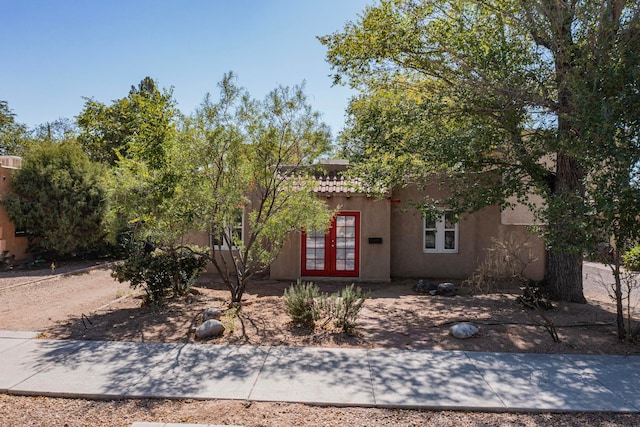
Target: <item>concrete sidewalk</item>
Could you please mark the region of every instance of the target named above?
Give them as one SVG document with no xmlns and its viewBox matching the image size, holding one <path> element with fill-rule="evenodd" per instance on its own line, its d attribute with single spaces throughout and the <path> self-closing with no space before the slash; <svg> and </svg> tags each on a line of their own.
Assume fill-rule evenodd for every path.
<svg viewBox="0 0 640 427">
<path fill-rule="evenodd" d="M 502 353 L 344 349 L 332 348 L 270 347 L 81 341 L 36 340 L 33 333 L 0 331 L 0 392 L 12 394 L 109 399 L 115 398 L 222 399 L 295 402 L 325 405 L 495 411 L 581 411 L 640 412 L 640 357 Z"/>
</svg>

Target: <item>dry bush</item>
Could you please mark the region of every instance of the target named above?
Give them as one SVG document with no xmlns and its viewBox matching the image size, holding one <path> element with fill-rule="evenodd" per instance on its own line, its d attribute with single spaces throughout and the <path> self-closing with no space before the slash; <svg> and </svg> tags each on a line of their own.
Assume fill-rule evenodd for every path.
<svg viewBox="0 0 640 427">
<path fill-rule="evenodd" d="M 483 261 L 479 264 L 474 272 L 464 283 L 480 293 L 489 293 L 497 291 L 503 287 L 521 286 L 529 280 L 523 275 L 527 267 L 538 259 L 534 256 L 532 246 L 529 240 L 523 241 L 511 233 L 503 240 L 492 238 L 493 246 L 486 250 L 486 255 Z"/>
</svg>

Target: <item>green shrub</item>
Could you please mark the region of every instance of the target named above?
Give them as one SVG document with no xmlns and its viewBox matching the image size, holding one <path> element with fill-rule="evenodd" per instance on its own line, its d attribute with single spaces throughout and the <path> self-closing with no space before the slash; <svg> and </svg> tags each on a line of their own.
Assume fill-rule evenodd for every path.
<svg viewBox="0 0 640 427">
<path fill-rule="evenodd" d="M 151 252 L 145 251 L 141 245 L 136 251 L 132 252 L 130 256 L 121 263 L 116 265 L 112 269 L 112 276 L 120 282 L 129 281 L 132 288 L 142 287 L 146 294 L 146 302 L 160 306 L 164 305 L 166 295 L 170 291 L 176 296 L 185 295 L 196 281 L 206 264 L 206 259 L 198 256 L 185 249 L 166 251 L 157 249 Z"/>
<path fill-rule="evenodd" d="M 346 333 L 352 332 L 355 327 L 355 321 L 365 301 L 369 297 L 369 292 L 363 292 L 362 289 L 351 284 L 338 293 L 332 294 L 327 301 L 327 306 L 329 309 L 329 316 L 333 321 L 335 326 L 341 329 Z"/>
<path fill-rule="evenodd" d="M 627 270 L 634 271 L 640 271 L 640 245 L 633 247 L 626 252 L 623 256 L 623 260 L 624 266 Z"/>
<path fill-rule="evenodd" d="M 12 192 L 1 201 L 9 217 L 17 228 L 25 230 L 29 245 L 29 251 L 36 256 L 41 255 L 58 259 L 87 252 L 95 245 L 101 242 L 104 236 L 104 222 L 107 206 L 106 188 L 103 177 L 106 172 L 103 165 L 91 162 L 79 144 L 71 140 L 59 143 L 48 141 L 32 145 L 25 154 L 22 168 L 15 171 L 11 178 Z"/>
<path fill-rule="evenodd" d="M 298 279 L 297 283 L 284 290 L 284 300 L 286 313 L 291 317 L 294 324 L 309 327 L 313 327 L 315 323 L 320 317 L 320 313 L 322 305 L 320 294 L 318 286 L 311 282 L 303 282 Z"/>
<path fill-rule="evenodd" d="M 323 318 L 325 325 L 332 321 L 336 327 L 347 333 L 352 332 L 355 326 L 355 321 L 368 295 L 359 288 L 351 284 L 339 292 L 329 295 L 320 293 L 318 286 L 311 282 L 303 282 L 298 280 L 296 284 L 285 290 L 284 295 L 285 308 L 287 313 L 292 319 L 294 324 L 312 328 L 319 319 Z"/>
</svg>

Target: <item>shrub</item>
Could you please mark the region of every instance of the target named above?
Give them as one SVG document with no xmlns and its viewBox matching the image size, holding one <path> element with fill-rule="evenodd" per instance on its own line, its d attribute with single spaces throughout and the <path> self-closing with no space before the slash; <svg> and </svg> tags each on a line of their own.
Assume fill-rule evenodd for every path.
<svg viewBox="0 0 640 427">
<path fill-rule="evenodd" d="M 355 327 L 355 321 L 365 301 L 370 296 L 368 292 L 364 293 L 360 287 L 355 287 L 353 283 L 338 293 L 333 294 L 329 297 L 327 305 L 329 308 L 329 318 L 333 320 L 335 326 L 347 333 L 352 332 Z"/>
<path fill-rule="evenodd" d="M 627 270 L 639 272 L 640 270 L 640 245 L 633 247 L 626 252 L 623 256 L 623 262 L 624 266 Z"/>
<path fill-rule="evenodd" d="M 498 289 L 499 285 L 510 286 L 526 284 L 527 282 L 524 272 L 528 266 L 537 260 L 533 253 L 530 242 L 523 242 L 511 234 L 505 240 L 492 239 L 494 244 L 491 248 L 488 248 L 484 260 L 477 266 L 475 272 L 464 282 L 475 288 L 478 292 L 485 293 L 489 293 Z"/>
<path fill-rule="evenodd" d="M 291 317 L 294 324 L 309 327 L 313 327 L 315 323 L 320 317 L 320 311 L 322 305 L 318 286 L 311 282 L 303 282 L 298 279 L 297 283 L 284 290 L 284 300 L 286 313 Z"/>
<path fill-rule="evenodd" d="M 61 143 L 44 142 L 31 146 L 25 155 L 22 168 L 15 171 L 11 178 L 12 192 L 2 201 L 12 222 L 19 228 L 24 229 L 28 238 L 30 252 L 58 258 L 83 253 L 102 240 L 104 236 L 104 221 L 107 205 L 106 189 L 103 180 L 105 170 L 102 165 L 91 162 L 80 145 L 70 139 Z"/>
<path fill-rule="evenodd" d="M 286 312 L 291 317 L 294 324 L 313 328 L 317 320 L 324 318 L 324 325 L 332 321 L 334 325 L 347 333 L 351 333 L 355 325 L 355 321 L 369 293 L 363 293 L 361 289 L 352 284 L 346 287 L 341 291 L 330 296 L 320 293 L 318 286 L 311 282 L 303 282 L 299 281 L 284 291 L 284 299 Z"/>
<path fill-rule="evenodd" d="M 121 263 L 113 267 L 112 276 L 120 282 L 129 281 L 132 288 L 142 287 L 146 294 L 145 302 L 160 306 L 164 305 L 166 294 L 171 290 L 174 296 L 186 295 L 206 265 L 206 259 L 198 256 L 185 249 L 165 251 L 158 249 L 151 252 L 145 251 L 143 246 L 142 245 Z"/>
<path fill-rule="evenodd" d="M 15 260 L 15 255 L 10 255 L 9 251 L 4 249 L 0 255 L 0 271 L 4 271 L 11 270 L 13 267 Z"/>
<path fill-rule="evenodd" d="M 546 282 L 529 282 L 522 289 L 523 295 L 516 298 L 516 300 L 520 303 L 529 308 L 545 310 L 550 310 L 554 308 L 550 300 L 550 297 L 547 288 Z"/>
</svg>

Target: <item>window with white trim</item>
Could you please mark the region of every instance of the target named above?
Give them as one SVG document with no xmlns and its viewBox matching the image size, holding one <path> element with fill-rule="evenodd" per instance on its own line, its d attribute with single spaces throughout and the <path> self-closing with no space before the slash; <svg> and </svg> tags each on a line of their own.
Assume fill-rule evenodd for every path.
<svg viewBox="0 0 640 427">
<path fill-rule="evenodd" d="M 424 217 L 423 253 L 458 253 L 459 228 L 457 215 L 449 211 L 445 211 L 434 216 Z"/>
<path fill-rule="evenodd" d="M 244 214 L 242 209 L 238 209 L 234 211 L 234 216 L 226 226 L 226 236 L 232 240 L 234 249 L 237 249 L 239 245 L 243 242 L 243 237 Z M 216 250 L 229 250 L 229 246 L 224 236 L 211 234 L 212 244 L 216 246 Z"/>
</svg>

